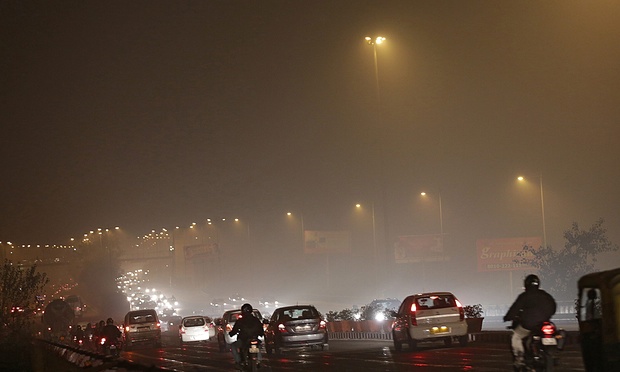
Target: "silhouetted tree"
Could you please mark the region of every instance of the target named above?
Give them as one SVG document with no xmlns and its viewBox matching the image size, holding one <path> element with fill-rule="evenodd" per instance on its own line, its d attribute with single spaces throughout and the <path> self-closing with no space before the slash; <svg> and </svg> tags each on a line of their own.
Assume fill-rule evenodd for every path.
<svg viewBox="0 0 620 372">
<path fill-rule="evenodd" d="M 573 222 L 572 227 L 564 232 L 565 245 L 562 250 L 557 251 L 549 247 L 543 247 L 535 248 L 531 246 L 524 246 L 520 256 L 516 261 L 536 268 L 543 285 L 547 290 L 559 300 L 573 300 L 576 292 L 576 281 L 582 276 L 596 270 L 597 254 L 619 250 L 618 245 L 610 242 L 606 235 L 606 229 L 602 227 L 604 220 L 601 218 L 593 224 L 589 230 L 581 230 L 577 222 Z"/>
<path fill-rule="evenodd" d="M 36 295 L 41 293 L 48 280 L 45 273 L 38 273 L 36 265 L 28 267 L 15 265 L 11 260 L 6 260 L 0 268 L 0 371 L 24 371 L 30 369 L 31 353 L 31 341 L 34 330 L 35 317 L 30 304 L 34 304 Z"/>
</svg>

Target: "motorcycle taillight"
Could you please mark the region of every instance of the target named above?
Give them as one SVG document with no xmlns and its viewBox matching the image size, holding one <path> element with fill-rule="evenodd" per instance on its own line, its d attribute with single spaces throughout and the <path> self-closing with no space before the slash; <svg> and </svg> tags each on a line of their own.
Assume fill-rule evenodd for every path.
<svg viewBox="0 0 620 372">
<path fill-rule="evenodd" d="M 545 322 L 542 327 L 541 330 L 544 336 L 553 336 L 556 330 L 554 324 L 549 322 Z"/>
</svg>

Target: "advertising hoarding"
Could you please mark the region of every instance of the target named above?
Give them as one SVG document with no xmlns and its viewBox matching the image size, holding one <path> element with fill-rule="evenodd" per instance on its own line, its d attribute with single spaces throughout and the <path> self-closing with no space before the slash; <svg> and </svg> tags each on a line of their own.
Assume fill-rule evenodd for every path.
<svg viewBox="0 0 620 372">
<path fill-rule="evenodd" d="M 490 271 L 534 270 L 531 266 L 522 264 L 518 262 L 522 257 L 532 258 L 530 252 L 525 256 L 519 256 L 525 245 L 537 248 L 542 245 L 542 239 L 539 237 L 521 237 L 519 238 L 480 239 L 476 241 L 477 255 L 477 264 L 479 272 Z"/>
<path fill-rule="evenodd" d="M 395 244 L 395 248 L 394 252 L 395 256 L 395 263 L 411 263 L 433 261 L 442 261 L 446 260 L 443 249 L 443 240 L 441 234 L 430 234 L 426 235 L 419 235 L 399 236 L 398 240 Z"/>
<path fill-rule="evenodd" d="M 309 254 L 342 253 L 350 253 L 351 249 L 350 244 L 350 231 L 316 231 L 306 230 L 304 233 L 304 253 Z"/>
</svg>

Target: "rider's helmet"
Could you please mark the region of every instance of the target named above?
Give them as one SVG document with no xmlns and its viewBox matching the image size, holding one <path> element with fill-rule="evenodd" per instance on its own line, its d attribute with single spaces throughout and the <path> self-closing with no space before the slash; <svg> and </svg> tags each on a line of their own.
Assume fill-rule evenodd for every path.
<svg viewBox="0 0 620 372">
<path fill-rule="evenodd" d="M 247 303 L 246 303 L 242 305 L 241 309 L 242 313 L 252 313 L 253 309 L 251 304 Z"/>
<path fill-rule="evenodd" d="M 109 325 L 114 323 L 113 319 L 112 318 L 108 318 L 106 322 L 106 324 L 107 324 Z"/>
<path fill-rule="evenodd" d="M 524 280 L 524 284 L 525 290 L 538 289 L 540 285 L 540 280 L 538 276 L 533 274 L 529 274 Z"/>
</svg>

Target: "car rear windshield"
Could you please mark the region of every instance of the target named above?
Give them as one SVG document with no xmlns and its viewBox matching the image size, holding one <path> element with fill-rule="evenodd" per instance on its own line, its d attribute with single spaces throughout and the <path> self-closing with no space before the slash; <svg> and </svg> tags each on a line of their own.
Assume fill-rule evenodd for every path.
<svg viewBox="0 0 620 372">
<path fill-rule="evenodd" d="M 155 315 L 152 313 L 134 313 L 129 316 L 129 324 L 133 324 L 146 323 L 155 322 L 156 320 Z"/>
<path fill-rule="evenodd" d="M 203 326 L 205 325 L 205 321 L 204 318 L 200 317 L 201 318 L 189 318 L 184 320 L 183 325 L 186 327 Z"/>
<path fill-rule="evenodd" d="M 284 321 L 302 319 L 313 319 L 319 317 L 318 311 L 312 307 L 300 307 L 296 308 L 292 308 L 283 310 L 279 315 L 278 313 L 278 319 Z"/>
<path fill-rule="evenodd" d="M 435 309 L 440 308 L 457 307 L 455 297 L 451 295 L 429 295 L 431 296 L 421 297 L 417 298 L 416 302 L 416 306 L 420 309 Z"/>
<path fill-rule="evenodd" d="M 228 323 L 232 323 L 237 321 L 238 319 L 242 317 L 242 316 L 241 312 L 236 312 L 234 313 L 230 313 Z M 256 310 L 254 310 L 252 314 L 253 314 L 253 316 L 259 319 L 262 319 L 261 313 Z"/>
</svg>

